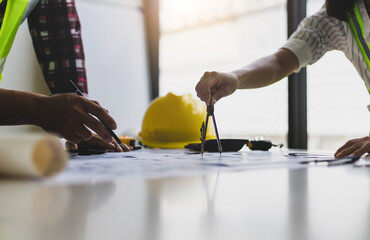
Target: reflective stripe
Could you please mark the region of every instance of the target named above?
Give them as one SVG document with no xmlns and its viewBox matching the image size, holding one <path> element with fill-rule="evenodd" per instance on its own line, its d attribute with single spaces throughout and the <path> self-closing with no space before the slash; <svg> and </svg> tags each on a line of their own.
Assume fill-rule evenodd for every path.
<svg viewBox="0 0 370 240">
<path fill-rule="evenodd" d="M 0 64 L 0 81 L 1 81 L 4 68 L 5 60 L 8 55 L 11 48 L 13 44 L 15 36 L 18 30 L 20 24 L 25 14 L 26 9 L 32 9 L 35 4 L 35 0 L 8 0 L 5 11 L 2 25 L 0 31 L 0 59 L 1 57 Z"/>
<path fill-rule="evenodd" d="M 3 72 L 6 59 L 7 58 L 1 58 L 0 61 L 0 73 L 2 73 Z"/>
<path fill-rule="evenodd" d="M 363 36 L 363 22 L 359 11 L 357 2 L 356 2 L 354 7 L 353 12 L 348 14 L 348 19 L 349 25 L 358 45 L 364 58 L 367 65 L 369 72 L 370 70 L 370 51 L 369 46 L 366 42 Z M 370 93 L 370 86 L 366 86 L 366 83 L 365 85 L 368 89 L 369 95 Z"/>
<path fill-rule="evenodd" d="M 21 22 L 23 23 L 23 22 L 29 15 L 32 11 L 39 1 L 40 0 L 30 0 L 30 2 L 29 2 L 24 14 Z"/>
<path fill-rule="evenodd" d="M 352 20 L 355 28 L 356 29 L 356 37 L 357 37 L 360 44 L 359 45 L 364 56 L 366 55 L 365 59 L 370 70 L 370 50 L 362 34 L 358 34 L 357 33 L 361 32 L 362 33 L 362 30 L 359 24 L 359 23 L 356 18 L 352 15 L 351 16 Z"/>
<path fill-rule="evenodd" d="M 24 13 L 28 5 L 29 0 L 8 0 L 4 16 L 3 23 L 0 30 L 0 57 L 2 58 L 7 56 L 10 50 L 12 45 L 20 23 L 24 15 Z"/>
<path fill-rule="evenodd" d="M 1 58 L 0 61 L 0 82 L 1 80 L 3 75 L 4 67 L 6 59 L 7 58 Z"/>
</svg>

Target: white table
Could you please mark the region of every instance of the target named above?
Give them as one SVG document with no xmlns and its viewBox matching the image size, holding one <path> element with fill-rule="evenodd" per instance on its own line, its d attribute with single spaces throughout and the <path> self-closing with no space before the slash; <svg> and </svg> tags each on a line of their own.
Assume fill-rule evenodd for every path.
<svg viewBox="0 0 370 240">
<path fill-rule="evenodd" d="M 159 179 L 147 179 L 137 175 L 104 182 L 89 182 L 77 184 L 65 184 L 57 185 L 39 181 L 0 179 L 0 239 L 13 240 L 67 240 L 115 240 L 121 239 L 134 240 L 138 239 L 149 240 L 222 240 L 270 239 L 278 240 L 333 239 L 370 240 L 370 168 L 356 168 L 349 165 L 333 167 L 313 167 L 301 169 L 274 168 L 234 172 L 214 172 L 201 175 Z"/>
</svg>

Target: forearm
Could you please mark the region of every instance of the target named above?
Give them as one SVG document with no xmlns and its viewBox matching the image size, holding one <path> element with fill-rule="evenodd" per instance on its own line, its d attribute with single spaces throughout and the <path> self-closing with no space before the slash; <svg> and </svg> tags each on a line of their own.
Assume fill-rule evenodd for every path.
<svg viewBox="0 0 370 240">
<path fill-rule="evenodd" d="M 0 89 L 0 125 L 18 125 L 29 124 L 38 125 L 38 121 L 40 114 L 39 107 L 41 104 L 42 100 L 45 96 L 37 94 L 23 92 L 11 90 Z"/>
<path fill-rule="evenodd" d="M 284 49 L 280 49 L 280 50 L 273 54 L 262 58 L 257 60 L 241 69 L 236 70 L 232 72 L 238 77 L 239 81 L 239 89 L 247 89 L 258 88 L 270 85 L 278 81 L 294 72 L 299 66 L 298 60 L 294 54 L 288 50 Z"/>
<path fill-rule="evenodd" d="M 103 108 L 98 104 L 83 97 L 72 94 L 62 94 L 54 96 L 47 96 L 36 94 L 10 90 L 0 89 L 0 125 L 15 125 L 30 124 L 39 126 L 48 132 L 64 138 L 76 144 L 82 140 L 87 141 L 91 138 L 92 134 L 91 130 L 98 134 L 104 140 L 110 144 L 113 140 L 111 135 L 107 128 L 116 129 L 117 125 L 113 118 L 108 114 L 107 110 Z"/>
</svg>

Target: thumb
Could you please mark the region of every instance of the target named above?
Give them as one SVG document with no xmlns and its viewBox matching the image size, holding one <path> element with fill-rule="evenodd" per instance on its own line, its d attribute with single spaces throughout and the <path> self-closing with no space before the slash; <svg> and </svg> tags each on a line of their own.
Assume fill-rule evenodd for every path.
<svg viewBox="0 0 370 240">
<path fill-rule="evenodd" d="M 225 96 L 224 92 L 221 90 L 219 90 L 212 94 L 213 98 L 212 96 L 212 104 L 214 104 L 219 100 Z"/>
<path fill-rule="evenodd" d="M 73 143 L 70 141 L 66 141 L 65 144 L 66 149 L 69 150 L 78 150 L 78 145 L 74 143 Z"/>
</svg>

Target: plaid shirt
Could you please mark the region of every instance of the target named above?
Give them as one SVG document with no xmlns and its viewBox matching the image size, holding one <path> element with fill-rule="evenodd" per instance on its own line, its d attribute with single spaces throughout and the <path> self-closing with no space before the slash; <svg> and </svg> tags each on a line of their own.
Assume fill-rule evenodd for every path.
<svg viewBox="0 0 370 240">
<path fill-rule="evenodd" d="M 35 51 L 46 82 L 52 94 L 61 93 L 74 92 L 74 89 L 68 80 L 72 80 L 79 87 L 82 92 L 87 93 L 87 85 L 84 53 L 81 36 L 80 24 L 75 6 L 74 0 L 40 0 L 28 17 L 29 28 L 32 38 Z M 2 21 L 5 10 L 6 0 L 3 0 L 0 6 L 0 20 Z"/>
</svg>

